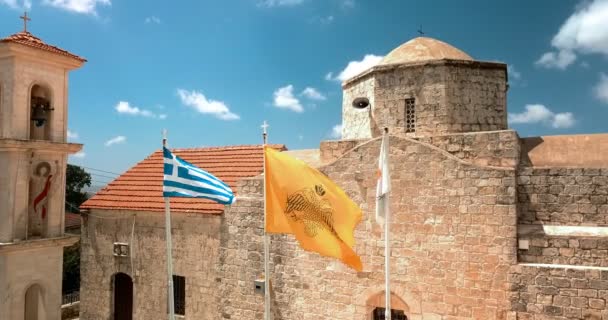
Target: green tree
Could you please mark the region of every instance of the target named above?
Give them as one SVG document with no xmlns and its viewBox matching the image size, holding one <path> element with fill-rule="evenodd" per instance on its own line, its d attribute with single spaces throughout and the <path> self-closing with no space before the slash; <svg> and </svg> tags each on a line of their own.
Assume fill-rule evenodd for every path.
<svg viewBox="0 0 608 320">
<path fill-rule="evenodd" d="M 65 206 L 66 212 L 79 213 L 78 207 L 87 199 L 87 195 L 82 189 L 86 186 L 91 186 L 91 175 L 85 171 L 82 167 L 68 164 L 66 172 L 66 193 Z M 64 249 L 63 262 L 63 272 L 62 291 L 64 294 L 79 290 L 80 284 L 80 241 L 74 245 Z"/>
<path fill-rule="evenodd" d="M 86 192 L 81 190 L 86 186 L 91 186 L 91 175 L 87 172 L 81 167 L 74 165 L 68 164 L 66 172 L 66 210 L 70 212 L 75 212 L 82 203 L 87 200 Z"/>
</svg>

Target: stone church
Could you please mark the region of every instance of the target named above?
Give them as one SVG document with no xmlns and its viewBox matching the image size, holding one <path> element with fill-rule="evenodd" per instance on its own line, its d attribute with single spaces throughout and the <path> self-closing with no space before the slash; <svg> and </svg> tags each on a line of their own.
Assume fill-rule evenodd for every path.
<svg viewBox="0 0 608 320">
<path fill-rule="evenodd" d="M 0 320 L 61 320 L 61 297 L 63 248 L 78 242 L 78 237 L 64 233 L 65 172 L 68 154 L 77 152 L 82 148 L 81 144 L 67 143 L 68 91 L 68 73 L 82 66 L 86 60 L 69 52 L 48 44 L 27 31 L 24 25 L 24 31 L 0 39 L 0 295 Z"/>
<path fill-rule="evenodd" d="M 608 319 L 608 134 L 535 137 L 523 138 L 507 124 L 508 67 L 502 63 L 477 61 L 462 51 L 441 41 L 422 37 L 407 42 L 387 54 L 381 63 L 343 83 L 343 128 L 341 141 L 321 141 L 319 149 L 287 151 L 283 145 L 274 146 L 317 167 L 337 183 L 361 206 L 364 216 L 356 231 L 355 251 L 361 256 L 365 270 L 358 273 L 334 260 L 301 250 L 291 235 L 271 235 L 271 305 L 275 319 L 308 319 L 364 320 L 381 319 L 384 302 L 384 247 L 382 227 L 374 223 L 376 171 L 383 127 L 389 130 L 392 180 L 391 211 L 391 295 L 394 319 L 425 320 L 490 319 Z M 263 319 L 264 296 L 255 285 L 263 276 L 263 237 L 262 150 L 260 146 L 234 146 L 213 148 L 175 149 L 175 154 L 207 170 L 229 183 L 237 192 L 237 203 L 225 208 L 204 200 L 172 199 L 173 248 L 176 312 L 184 319 Z M 81 320 L 166 319 L 167 310 L 165 245 L 162 188 L 162 155 L 159 149 L 104 188 L 81 207 L 87 211 L 82 228 L 82 257 Z"/>
</svg>

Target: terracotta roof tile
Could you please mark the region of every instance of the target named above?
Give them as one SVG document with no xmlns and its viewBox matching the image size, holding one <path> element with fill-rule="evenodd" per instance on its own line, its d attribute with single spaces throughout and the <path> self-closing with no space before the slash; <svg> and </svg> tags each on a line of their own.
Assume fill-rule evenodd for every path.
<svg viewBox="0 0 608 320">
<path fill-rule="evenodd" d="M 107 209 L 164 212 L 164 199 L 162 195 L 162 185 L 163 161 L 162 150 L 157 150 L 145 159 L 134 166 L 110 183 L 96 194 L 81 205 L 81 209 Z M 263 170 L 263 154 L 261 145 L 246 145 L 244 146 L 236 146 L 184 149 L 171 149 L 174 153 L 183 159 L 211 173 L 229 185 L 236 193 L 236 184 L 238 180 L 259 175 Z M 192 212 L 210 214 L 222 214 L 225 206 L 206 199 L 178 198 L 171 198 L 171 211 L 176 212 Z M 272 145 L 273 149 L 286 150 L 285 145 Z"/>
<path fill-rule="evenodd" d="M 65 228 L 71 228 L 80 227 L 81 223 L 81 216 L 78 214 L 65 212 Z"/>
<path fill-rule="evenodd" d="M 86 59 L 71 53 L 58 47 L 47 44 L 41 40 L 41 39 L 26 31 L 22 31 L 2 39 L 0 39 L 0 42 L 9 42 L 16 43 L 31 47 L 58 54 L 73 58 L 82 62 L 86 62 Z"/>
</svg>

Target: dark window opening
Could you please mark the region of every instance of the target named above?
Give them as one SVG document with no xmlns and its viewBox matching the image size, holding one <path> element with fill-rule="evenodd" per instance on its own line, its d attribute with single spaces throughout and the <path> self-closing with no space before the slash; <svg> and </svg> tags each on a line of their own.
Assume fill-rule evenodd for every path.
<svg viewBox="0 0 608 320">
<path fill-rule="evenodd" d="M 176 315 L 185 315 L 185 277 L 181 276 L 173 275 L 174 301 L 174 309 Z"/>
<path fill-rule="evenodd" d="M 409 99 L 405 99 L 405 132 L 415 132 L 416 126 L 415 100 L 415 98 L 407 98 Z"/>
<path fill-rule="evenodd" d="M 400 310 L 391 309 L 391 320 L 408 320 L 407 316 L 405 315 L 404 311 Z M 385 320 L 385 308 L 378 307 L 374 309 L 373 314 L 373 320 Z"/>
</svg>

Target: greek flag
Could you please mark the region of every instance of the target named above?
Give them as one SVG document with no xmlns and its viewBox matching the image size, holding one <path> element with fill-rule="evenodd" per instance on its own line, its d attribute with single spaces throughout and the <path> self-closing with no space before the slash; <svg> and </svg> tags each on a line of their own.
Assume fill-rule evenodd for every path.
<svg viewBox="0 0 608 320">
<path fill-rule="evenodd" d="M 227 205 L 234 203 L 235 197 L 230 187 L 216 177 L 205 171 L 176 156 L 168 149 L 163 147 L 164 164 L 163 193 L 163 197 L 176 197 L 205 198 Z"/>
</svg>

